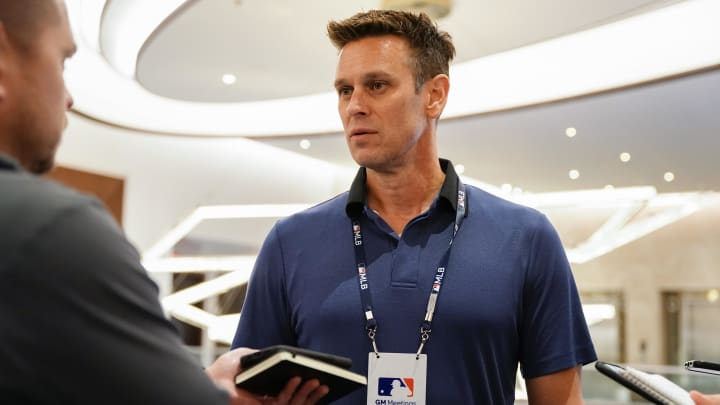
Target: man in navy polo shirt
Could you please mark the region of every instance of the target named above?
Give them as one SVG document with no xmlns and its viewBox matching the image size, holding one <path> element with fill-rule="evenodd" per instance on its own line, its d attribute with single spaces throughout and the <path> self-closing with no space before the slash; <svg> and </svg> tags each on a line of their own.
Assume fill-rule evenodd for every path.
<svg viewBox="0 0 720 405">
<path fill-rule="evenodd" d="M 349 395 L 336 403 L 473 404 L 513 404 L 518 363 L 526 380 L 530 404 L 582 404 L 581 366 L 596 359 L 571 270 L 558 236 L 546 217 L 534 210 L 505 201 L 476 188 L 463 185 L 448 160 L 439 159 L 436 136 L 437 123 L 446 104 L 449 88 L 449 63 L 456 53 L 450 37 L 423 14 L 372 10 L 328 25 L 329 38 L 340 51 L 335 80 L 339 110 L 351 156 L 361 166 L 349 191 L 330 200 L 278 222 L 270 232 L 258 256 L 233 346 L 261 347 L 276 344 L 294 345 L 353 358 L 354 370 L 368 375 L 368 388 Z"/>
</svg>

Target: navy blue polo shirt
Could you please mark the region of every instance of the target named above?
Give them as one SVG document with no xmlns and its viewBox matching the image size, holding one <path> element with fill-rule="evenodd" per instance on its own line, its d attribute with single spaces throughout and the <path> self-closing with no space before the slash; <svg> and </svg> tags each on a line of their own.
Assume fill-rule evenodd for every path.
<svg viewBox="0 0 720 405">
<path fill-rule="evenodd" d="M 380 351 L 414 353 L 420 342 L 419 332 L 437 267 L 451 237 L 454 224 L 459 179 L 449 161 L 439 161 L 446 177 L 440 192 L 430 208 L 409 222 L 400 238 L 366 203 L 365 169 L 361 167 L 349 192 L 277 222 L 267 237 L 256 262 L 233 346 L 263 347 L 275 344 L 288 344 L 350 357 L 356 372 L 367 374 L 367 355 L 373 348 L 366 333 L 354 253 L 351 214 L 360 216 L 366 255 L 368 281 L 378 326 L 376 340 Z M 424 350 L 428 356 L 427 403 L 475 403 L 512 404 L 518 362 L 526 379 L 542 376 L 596 360 L 571 270 L 558 236 L 546 217 L 537 211 L 501 199 L 472 186 L 466 186 L 466 217 L 455 239 L 436 308 L 431 337 Z M 364 404 L 366 393 L 362 389 L 336 402 L 344 404 Z"/>
</svg>

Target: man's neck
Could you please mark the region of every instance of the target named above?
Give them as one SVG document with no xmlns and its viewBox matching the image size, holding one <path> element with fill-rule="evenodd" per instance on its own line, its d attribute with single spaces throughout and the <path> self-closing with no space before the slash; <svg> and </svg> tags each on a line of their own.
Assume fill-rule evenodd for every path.
<svg viewBox="0 0 720 405">
<path fill-rule="evenodd" d="M 416 165 L 404 167 L 399 170 L 391 172 L 380 172 L 367 168 L 367 200 L 369 208 L 377 212 L 399 236 L 409 221 L 429 208 L 442 186 L 445 176 L 437 160 L 420 167 Z"/>
</svg>

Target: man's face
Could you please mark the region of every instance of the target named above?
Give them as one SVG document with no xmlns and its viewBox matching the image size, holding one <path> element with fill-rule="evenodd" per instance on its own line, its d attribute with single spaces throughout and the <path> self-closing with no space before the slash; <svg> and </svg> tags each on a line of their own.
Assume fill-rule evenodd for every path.
<svg viewBox="0 0 720 405">
<path fill-rule="evenodd" d="M 5 84 L 7 95 L 4 101 L 7 105 L 5 117 L 9 122 L 3 129 L 10 138 L 10 153 L 28 170 L 35 173 L 44 173 L 53 167 L 55 153 L 60 141 L 61 135 L 67 124 L 66 112 L 72 106 L 72 99 L 66 89 L 63 77 L 64 63 L 75 51 L 75 45 L 69 25 L 63 0 L 57 0 L 59 19 L 45 25 L 36 34 L 29 50 L 15 49 L 10 55 Z"/>
<path fill-rule="evenodd" d="M 377 37 L 369 37 L 346 44 L 341 51 L 336 72 L 335 86 L 339 97 L 338 108 L 352 157 L 360 165 L 376 170 L 388 170 L 416 157 L 416 145 L 421 137 L 428 129 L 430 122 L 425 107 L 429 98 L 425 86 L 416 93 L 414 73 L 410 63 L 410 50 L 406 39 L 392 35 L 386 35 Z"/>
</svg>

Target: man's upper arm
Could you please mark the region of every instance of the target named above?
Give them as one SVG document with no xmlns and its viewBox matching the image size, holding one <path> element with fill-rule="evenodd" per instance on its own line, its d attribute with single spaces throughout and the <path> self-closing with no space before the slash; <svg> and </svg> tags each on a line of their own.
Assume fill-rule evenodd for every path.
<svg viewBox="0 0 720 405">
<path fill-rule="evenodd" d="M 581 381 L 581 365 L 575 367 L 539 377 L 528 379 L 526 383 L 529 405 L 576 405 L 583 404 Z"/>
<path fill-rule="evenodd" d="M 556 232 L 544 215 L 537 224 L 530 247 L 530 259 L 523 294 L 523 312 L 521 335 L 520 360 L 523 376 L 527 379 L 543 376 L 553 372 L 588 363 L 597 359 L 582 308 L 577 288 L 561 242 Z"/>
<path fill-rule="evenodd" d="M 107 213 L 96 203 L 78 204 L 63 211 L 25 247 L 22 279 L 33 298 L 26 302 L 32 318 L 25 326 L 29 333 L 24 349 L 34 352 L 47 365 L 41 373 L 45 389 L 53 390 L 59 402 L 102 403 L 227 403 L 227 397 L 215 387 L 182 346 L 176 330 L 165 317 L 157 297 L 157 288 L 141 266 L 139 256 Z"/>
<path fill-rule="evenodd" d="M 297 345 L 292 328 L 285 289 L 284 266 L 280 234 L 277 223 L 268 234 L 258 255 L 249 283 L 239 322 L 231 348 L 244 347 L 260 348 L 271 345 L 280 344 Z"/>
</svg>

